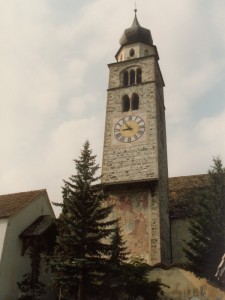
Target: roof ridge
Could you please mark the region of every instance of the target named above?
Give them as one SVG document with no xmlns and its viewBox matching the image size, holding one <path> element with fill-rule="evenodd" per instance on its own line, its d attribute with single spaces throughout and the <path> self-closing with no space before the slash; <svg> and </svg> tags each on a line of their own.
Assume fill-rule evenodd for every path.
<svg viewBox="0 0 225 300">
<path fill-rule="evenodd" d="M 173 176 L 170 177 L 169 175 L 169 179 L 176 178 L 192 177 L 206 176 L 209 174 L 207 173 L 203 173 L 199 174 L 189 175 Z"/>
<path fill-rule="evenodd" d="M 35 190 L 31 190 L 22 192 L 18 192 L 5 194 L 0 194 L 0 197 L 3 196 L 15 195 L 27 193 L 36 192 L 40 192 L 40 193 L 44 191 L 46 191 L 46 189 L 39 189 Z"/>
</svg>

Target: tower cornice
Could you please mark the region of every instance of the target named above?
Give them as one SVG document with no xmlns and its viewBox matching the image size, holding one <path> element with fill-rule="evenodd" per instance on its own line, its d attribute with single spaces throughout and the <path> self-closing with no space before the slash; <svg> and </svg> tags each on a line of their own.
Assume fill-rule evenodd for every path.
<svg viewBox="0 0 225 300">
<path fill-rule="evenodd" d="M 153 49 L 154 47 L 155 53 L 154 55 L 146 55 L 145 57 L 154 56 L 158 59 L 156 60 L 159 60 L 159 57 L 157 47 L 154 45 L 152 45 Z M 120 52 L 124 46 L 121 46 L 117 52 L 115 56 L 116 60 Z M 137 59 L 140 59 L 140 57 L 138 58 L 135 58 L 129 59 L 129 61 Z M 120 63 L 125 61 L 118 61 L 115 63 Z M 128 45 L 130 45 L 130 46 L 134 43 L 132 43 Z M 141 57 L 141 58 L 145 58 L 143 57 Z M 140 44 L 142 44 L 141 42 Z"/>
</svg>

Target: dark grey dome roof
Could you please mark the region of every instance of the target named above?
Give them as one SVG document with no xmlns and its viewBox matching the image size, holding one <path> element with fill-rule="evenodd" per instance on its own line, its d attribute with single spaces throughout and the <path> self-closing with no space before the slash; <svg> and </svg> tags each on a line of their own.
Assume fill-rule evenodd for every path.
<svg viewBox="0 0 225 300">
<path fill-rule="evenodd" d="M 150 30 L 145 28 L 141 27 L 137 19 L 136 12 L 135 10 L 135 15 L 133 23 L 131 27 L 126 29 L 125 30 L 121 38 L 120 37 L 120 42 L 121 46 L 127 45 L 133 43 L 140 42 L 148 45 L 152 45 L 153 43 Z"/>
</svg>

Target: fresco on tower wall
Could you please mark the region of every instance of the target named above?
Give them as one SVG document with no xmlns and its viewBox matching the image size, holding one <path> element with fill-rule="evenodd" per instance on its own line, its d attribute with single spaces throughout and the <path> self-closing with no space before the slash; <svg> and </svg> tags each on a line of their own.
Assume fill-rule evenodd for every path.
<svg viewBox="0 0 225 300">
<path fill-rule="evenodd" d="M 149 211 L 148 208 L 149 207 L 148 200 L 148 192 L 132 192 L 125 192 L 110 194 L 109 199 L 109 203 L 115 205 L 113 214 L 113 218 L 120 218 L 120 224 L 123 234 L 124 239 L 128 248 L 130 255 L 137 255 L 143 257 L 147 262 L 149 259 L 148 255 L 149 249 L 149 241 L 148 218 Z"/>
</svg>

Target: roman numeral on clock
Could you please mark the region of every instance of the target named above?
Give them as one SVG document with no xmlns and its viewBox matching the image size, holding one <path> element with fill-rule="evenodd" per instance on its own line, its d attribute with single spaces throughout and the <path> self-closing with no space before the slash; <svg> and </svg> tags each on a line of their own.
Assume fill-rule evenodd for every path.
<svg viewBox="0 0 225 300">
<path fill-rule="evenodd" d="M 121 133 L 116 133 L 115 135 L 117 139 L 121 139 L 122 136 Z"/>
</svg>

